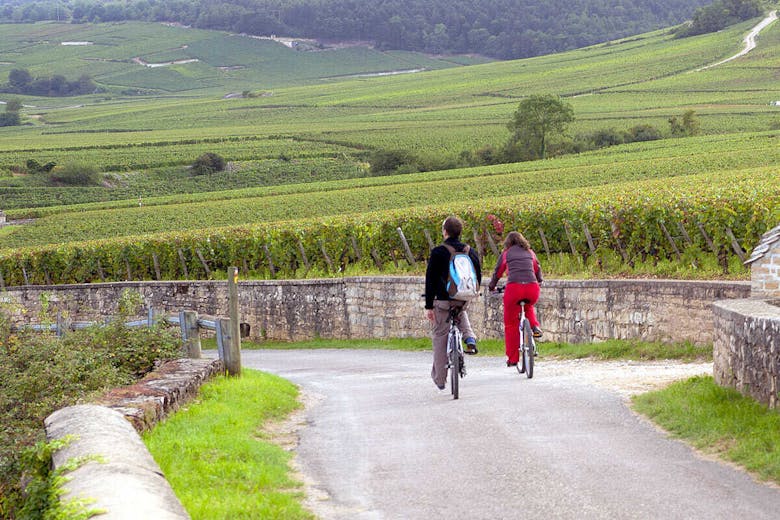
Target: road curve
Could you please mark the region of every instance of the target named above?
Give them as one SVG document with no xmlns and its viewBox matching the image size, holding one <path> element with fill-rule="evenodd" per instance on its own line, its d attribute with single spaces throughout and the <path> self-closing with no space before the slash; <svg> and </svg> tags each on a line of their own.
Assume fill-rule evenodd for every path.
<svg viewBox="0 0 780 520">
<path fill-rule="evenodd" d="M 333 350 L 242 351 L 242 366 L 277 374 L 299 384 L 308 402 L 299 431 L 295 462 L 307 484 L 308 506 L 322 519 L 426 519 L 444 517 L 472 519 L 731 519 L 735 518 L 776 519 L 780 508 L 780 489 L 756 482 L 739 469 L 701 457 L 681 442 L 671 439 L 628 409 L 624 394 L 610 388 L 610 383 L 640 371 L 645 379 L 684 377 L 673 365 L 656 364 L 651 371 L 644 364 L 612 364 L 612 372 L 592 369 L 595 363 L 540 361 L 532 381 L 503 366 L 503 359 L 475 355 L 467 359 L 468 374 L 461 384 L 461 398 L 456 401 L 435 389 L 429 377 L 431 354 L 418 352 Z M 689 374 L 708 370 L 694 365 Z"/>
<path fill-rule="evenodd" d="M 753 27 L 743 40 L 744 48 L 736 54 L 719 62 L 698 68 L 696 72 L 718 66 L 731 61 L 747 54 L 756 47 L 756 39 L 760 32 L 768 26 L 778 18 L 777 11 L 771 11 L 763 20 Z"/>
</svg>

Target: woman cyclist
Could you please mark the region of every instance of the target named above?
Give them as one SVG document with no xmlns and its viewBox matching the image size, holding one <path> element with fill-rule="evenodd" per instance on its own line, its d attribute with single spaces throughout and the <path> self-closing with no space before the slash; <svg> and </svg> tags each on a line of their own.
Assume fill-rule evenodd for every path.
<svg viewBox="0 0 780 520">
<path fill-rule="evenodd" d="M 534 305 L 538 300 L 540 293 L 540 285 L 543 281 L 542 272 L 537 258 L 528 241 L 521 233 L 514 231 L 508 234 L 504 242 L 504 248 L 498 259 L 496 266 L 489 284 L 490 291 L 495 291 L 497 283 L 504 273 L 507 273 L 507 282 L 503 296 L 504 310 L 505 349 L 508 360 L 506 366 L 516 366 L 519 360 L 519 328 L 520 300 L 526 300 L 525 312 L 531 326 L 534 337 L 538 338 L 542 336 L 542 332 L 535 314 Z"/>
</svg>

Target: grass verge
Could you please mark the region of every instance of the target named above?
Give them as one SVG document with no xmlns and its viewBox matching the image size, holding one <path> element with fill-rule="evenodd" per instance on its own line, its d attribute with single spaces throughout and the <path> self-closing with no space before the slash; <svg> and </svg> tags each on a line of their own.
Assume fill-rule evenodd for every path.
<svg viewBox="0 0 780 520">
<path fill-rule="evenodd" d="M 648 417 L 674 436 L 687 442 L 703 452 L 715 455 L 740 465 L 761 479 L 780 484 L 780 414 L 733 390 L 718 386 L 711 377 L 700 376 L 673 384 L 662 390 L 636 396 L 632 399 L 634 408 L 640 413 Z"/>
<path fill-rule="evenodd" d="M 576 344 L 545 342 L 539 343 L 539 354 L 542 358 L 559 359 L 576 359 L 589 358 L 603 360 L 616 360 L 620 359 L 646 361 L 669 359 L 692 362 L 712 360 L 712 345 L 695 345 L 689 342 L 677 343 L 647 342 L 632 340 L 608 340 L 603 342 Z M 242 340 L 242 349 L 388 349 L 410 351 L 425 351 L 431 349 L 431 340 L 427 338 L 396 338 L 392 339 L 353 339 L 347 340 L 325 339 L 316 339 L 296 342 L 268 341 L 253 342 Z M 504 355 L 505 347 L 502 339 L 483 339 L 478 343 L 480 355 L 500 356 Z M 216 349 L 216 341 L 203 339 L 201 344 L 203 349 Z"/>
<path fill-rule="evenodd" d="M 271 442 L 272 436 L 262 430 L 267 423 L 283 419 L 300 405 L 297 400 L 298 390 L 292 383 L 270 374 L 244 369 L 240 378 L 218 377 L 201 386 L 198 399 L 144 435 L 144 441 L 166 476 L 177 496 L 193 519 L 310 519 L 315 518 L 301 506 L 303 493 L 301 484 L 290 475 L 290 454 Z"/>
</svg>

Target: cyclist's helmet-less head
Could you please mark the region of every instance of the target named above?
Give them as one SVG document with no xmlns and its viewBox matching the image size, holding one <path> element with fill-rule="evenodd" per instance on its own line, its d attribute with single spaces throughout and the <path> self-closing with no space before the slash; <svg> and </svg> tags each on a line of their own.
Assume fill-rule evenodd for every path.
<svg viewBox="0 0 780 520">
<path fill-rule="evenodd" d="M 463 225 L 462 221 L 458 218 L 454 216 L 450 216 L 442 223 L 442 231 L 448 235 L 449 238 L 458 239 L 462 233 Z"/>
</svg>

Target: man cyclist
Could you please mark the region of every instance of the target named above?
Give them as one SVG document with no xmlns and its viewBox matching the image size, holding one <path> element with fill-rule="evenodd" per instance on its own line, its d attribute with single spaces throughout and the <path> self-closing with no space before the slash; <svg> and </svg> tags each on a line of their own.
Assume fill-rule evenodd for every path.
<svg viewBox="0 0 780 520">
<path fill-rule="evenodd" d="M 465 354 L 478 354 L 476 338 L 470 324 L 466 310 L 468 302 L 451 299 L 447 290 L 451 252 L 450 248 L 457 252 L 462 252 L 468 249 L 468 254 L 474 266 L 478 284 L 481 283 L 481 265 L 477 251 L 460 241 L 463 225 L 462 221 L 453 215 L 444 220 L 442 227 L 444 243 L 432 249 L 426 270 L 425 289 L 425 301 L 426 317 L 432 324 L 433 364 L 431 376 L 438 389 L 444 389 L 447 375 L 447 338 L 449 331 L 448 317 L 451 308 L 457 307 L 461 309 L 458 326 L 466 344 Z"/>
</svg>

